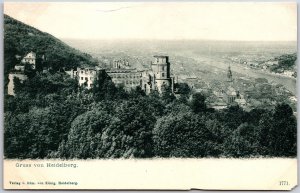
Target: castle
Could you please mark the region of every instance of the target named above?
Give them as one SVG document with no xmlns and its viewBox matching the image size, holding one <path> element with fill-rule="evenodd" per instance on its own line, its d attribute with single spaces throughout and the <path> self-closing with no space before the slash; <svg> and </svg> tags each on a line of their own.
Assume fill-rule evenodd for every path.
<svg viewBox="0 0 300 193">
<path fill-rule="evenodd" d="M 91 68 L 79 68 L 75 71 L 65 71 L 73 78 L 78 78 L 79 85 L 89 89 L 93 88 L 93 83 L 96 78 L 99 71 L 105 71 L 112 81 L 116 86 L 123 86 L 127 90 L 133 89 L 139 86 L 148 94 L 152 91 L 157 91 L 160 93 L 167 91 L 172 92 L 174 91 L 174 79 L 170 73 L 170 64 L 168 56 L 154 56 L 154 59 L 151 63 L 151 68 L 147 70 L 141 71 L 135 69 L 129 68 L 129 64 L 126 62 L 119 62 L 121 61 L 114 62 L 113 68 L 109 69 Z"/>
</svg>

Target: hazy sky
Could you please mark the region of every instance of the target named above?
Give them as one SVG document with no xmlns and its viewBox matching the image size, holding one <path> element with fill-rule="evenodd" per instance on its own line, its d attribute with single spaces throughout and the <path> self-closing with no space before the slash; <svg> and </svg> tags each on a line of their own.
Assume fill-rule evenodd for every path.
<svg viewBox="0 0 300 193">
<path fill-rule="evenodd" d="M 297 8 L 296 3 L 197 3 L 193 2 L 187 3 L 178 2 L 156 3 L 77 3 L 5 3 L 3 12 L 25 23 L 35 27 L 42 31 L 47 32 L 59 38 L 103 39 L 111 39 L 118 38 L 125 39 L 129 38 L 148 39 L 190 39 L 213 40 L 235 40 L 258 41 L 297 41 Z"/>
</svg>

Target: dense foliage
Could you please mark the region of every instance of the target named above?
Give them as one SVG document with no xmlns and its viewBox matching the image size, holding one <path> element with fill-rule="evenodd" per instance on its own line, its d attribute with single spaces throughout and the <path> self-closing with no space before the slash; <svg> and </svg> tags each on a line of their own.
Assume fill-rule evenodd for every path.
<svg viewBox="0 0 300 193">
<path fill-rule="evenodd" d="M 280 73 L 286 70 L 292 70 L 296 69 L 297 65 L 296 67 L 297 54 L 295 53 L 293 54 L 286 54 L 279 56 L 281 57 L 275 58 L 278 60 L 278 64 L 276 65 L 274 65 L 269 69 L 274 72 Z"/>
<path fill-rule="evenodd" d="M 5 158 L 79 158 L 83 159 L 92 158 L 126 158 L 133 157 L 140 158 L 163 157 L 223 157 L 296 156 L 296 119 L 290 106 L 283 104 L 278 104 L 274 110 L 257 109 L 247 112 L 237 106 L 219 111 L 207 108 L 204 95 L 198 93 L 191 96 L 181 96 L 176 99 L 173 94 L 166 93 L 161 96 L 154 92 L 147 96 L 140 88 L 127 92 L 122 88 L 116 88 L 109 78 L 101 73 L 94 89 L 88 90 L 77 86 L 78 82 L 61 72 L 55 73 L 38 73 L 33 77 L 21 83 L 16 81 L 16 97 L 7 96 L 5 102 Z"/>
</svg>

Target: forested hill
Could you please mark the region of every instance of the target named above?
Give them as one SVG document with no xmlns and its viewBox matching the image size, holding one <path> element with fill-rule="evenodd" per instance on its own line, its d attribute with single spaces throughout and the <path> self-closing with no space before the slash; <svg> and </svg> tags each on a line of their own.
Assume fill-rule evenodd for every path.
<svg viewBox="0 0 300 193">
<path fill-rule="evenodd" d="M 9 16 L 4 14 L 4 46 L 5 74 L 9 73 L 9 72 L 18 62 L 16 58 L 16 55 L 23 57 L 27 53 L 31 51 L 35 52 L 37 55 L 37 68 L 41 69 L 44 67 L 50 67 L 56 71 L 62 67 L 76 67 L 82 65 L 96 65 L 96 61 L 89 55 L 81 52 L 69 46 L 60 40 L 49 34 L 41 31 L 23 23 Z M 46 61 L 41 64 L 39 62 L 43 54 L 46 59 Z"/>
</svg>

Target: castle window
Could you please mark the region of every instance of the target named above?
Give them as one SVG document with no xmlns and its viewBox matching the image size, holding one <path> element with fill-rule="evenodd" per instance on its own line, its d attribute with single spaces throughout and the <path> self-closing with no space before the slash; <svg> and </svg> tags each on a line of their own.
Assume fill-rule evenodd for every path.
<svg viewBox="0 0 300 193">
<path fill-rule="evenodd" d="M 83 80 L 83 77 L 81 77 L 81 80 Z"/>
<path fill-rule="evenodd" d="M 88 81 L 88 78 L 86 76 L 85 80 Z"/>
<path fill-rule="evenodd" d="M 162 66 L 162 70 L 164 71 L 164 66 Z"/>
<path fill-rule="evenodd" d="M 164 77 L 164 73 L 162 73 L 162 77 Z"/>
<path fill-rule="evenodd" d="M 83 71 L 80 72 L 83 74 Z"/>
</svg>

